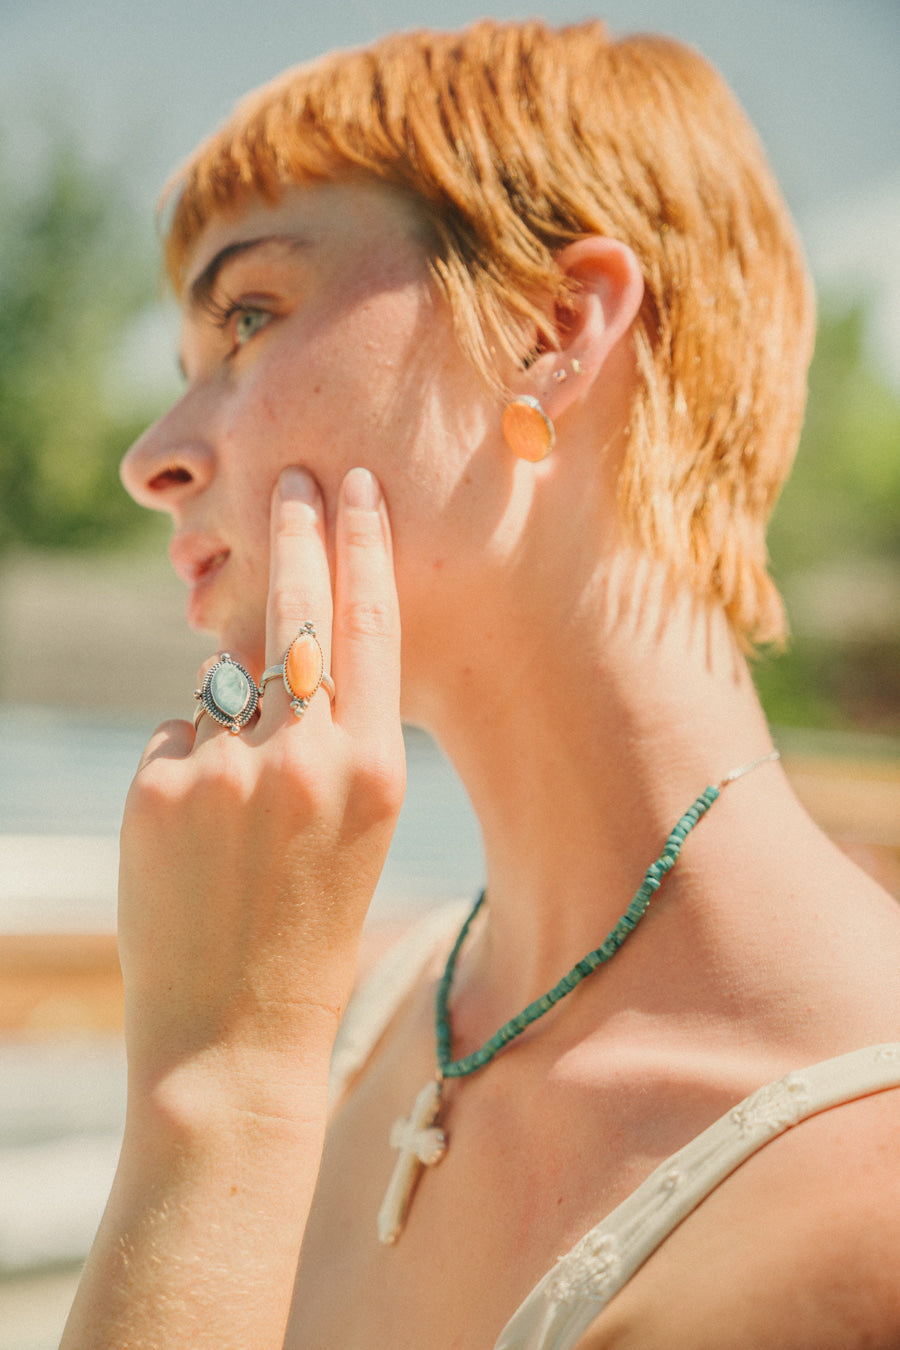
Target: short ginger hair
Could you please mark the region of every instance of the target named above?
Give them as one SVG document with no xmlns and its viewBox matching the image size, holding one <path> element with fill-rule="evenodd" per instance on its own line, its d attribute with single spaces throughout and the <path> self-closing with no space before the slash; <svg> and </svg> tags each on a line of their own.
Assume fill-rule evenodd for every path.
<svg viewBox="0 0 900 1350">
<path fill-rule="evenodd" d="M 179 294 L 190 252 L 210 219 L 238 211 L 252 195 L 274 203 L 287 186 L 362 177 L 388 184 L 413 200 L 429 229 L 429 269 L 451 308 L 462 347 L 495 383 L 497 348 L 521 365 L 535 346 L 555 346 L 554 303 L 566 298 L 566 281 L 553 259 L 565 245 L 594 233 L 617 239 L 633 248 L 643 273 L 646 294 L 633 329 L 638 385 L 619 482 L 620 515 L 636 544 L 663 560 L 703 598 L 722 605 L 745 649 L 784 637 L 784 609 L 767 569 L 765 526 L 795 453 L 803 415 L 814 325 L 812 290 L 795 230 L 753 128 L 719 74 L 693 50 L 666 38 L 636 35 L 613 41 L 600 21 L 552 29 L 539 22 L 482 22 L 458 33 L 424 31 L 391 36 L 366 49 L 339 53 L 288 71 L 244 100 L 220 130 L 199 147 L 173 182 L 165 244 L 168 274 Z"/>
</svg>

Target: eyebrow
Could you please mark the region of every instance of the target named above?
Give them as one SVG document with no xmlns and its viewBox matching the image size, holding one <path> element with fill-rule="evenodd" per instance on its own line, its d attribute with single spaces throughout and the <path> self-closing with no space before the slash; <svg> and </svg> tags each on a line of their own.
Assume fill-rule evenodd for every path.
<svg viewBox="0 0 900 1350">
<path fill-rule="evenodd" d="M 222 270 L 236 258 L 254 250 L 260 249 L 272 244 L 277 244 L 289 251 L 299 250 L 309 246 L 309 241 L 301 237 L 292 235 L 274 234 L 237 242 L 226 246 L 217 253 L 188 288 L 187 307 L 193 311 L 207 307 Z"/>
</svg>

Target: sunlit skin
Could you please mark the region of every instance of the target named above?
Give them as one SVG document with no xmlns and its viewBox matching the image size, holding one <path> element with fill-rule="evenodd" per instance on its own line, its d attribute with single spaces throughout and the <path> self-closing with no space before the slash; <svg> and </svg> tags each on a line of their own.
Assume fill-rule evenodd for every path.
<svg viewBox="0 0 900 1350">
<path fill-rule="evenodd" d="M 190 586 L 189 620 L 258 666 L 263 658 L 270 495 L 279 470 L 289 463 L 306 467 L 321 486 L 330 538 L 339 484 L 354 463 L 373 469 L 388 495 L 407 631 L 415 634 L 436 610 L 452 625 L 452 598 L 462 588 L 470 594 L 472 567 L 484 568 L 493 552 L 504 553 L 504 519 L 514 484 L 511 457 L 497 452 L 497 399 L 459 353 L 446 307 L 435 296 L 410 210 L 378 190 L 334 186 L 288 193 L 278 207 L 253 206 L 236 220 L 217 220 L 204 235 L 191 270 L 187 296 L 225 251 L 213 283 L 185 307 L 180 357 L 188 388 L 182 400 L 136 444 L 123 464 L 123 480 L 140 502 L 171 513 L 174 524 L 173 561 Z M 411 676 L 415 651 L 407 649 Z"/>
<path fill-rule="evenodd" d="M 263 657 L 270 493 L 280 468 L 293 463 L 309 469 L 322 489 L 329 538 L 339 483 L 353 464 L 365 464 L 379 477 L 389 503 L 404 625 L 404 710 L 413 720 L 428 721 L 436 674 L 456 698 L 472 693 L 464 666 L 475 650 L 457 641 L 463 627 L 482 643 L 503 614 L 518 610 L 527 589 L 529 622 L 559 588 L 551 572 L 557 561 L 569 584 L 595 572 L 594 545 L 576 566 L 534 528 L 535 482 L 559 479 L 550 463 L 537 472 L 513 458 L 499 436 L 501 397 L 461 353 L 449 313 L 428 274 L 412 208 L 384 190 L 356 184 L 289 190 L 278 205 L 253 204 L 235 219 L 216 219 L 203 235 L 189 270 L 180 359 L 188 387 L 185 395 L 133 448 L 122 465 L 125 484 L 139 502 L 173 515 L 173 562 L 191 587 L 188 620 L 257 666 Z M 602 510 L 588 483 L 573 472 L 557 493 L 554 511 L 585 516 Z M 554 386 L 548 371 L 544 396 L 577 419 L 587 380 Z M 608 424 L 611 442 L 624 405 L 619 396 L 590 417 L 591 457 Z M 535 592 L 536 556 L 547 585 L 545 598 Z M 513 382 L 522 375 L 501 366 L 501 375 Z"/>
<path fill-rule="evenodd" d="M 192 621 L 259 672 L 263 665 L 271 488 L 281 467 L 299 463 L 312 473 L 321 487 L 331 560 L 334 506 L 340 482 L 354 462 L 372 468 L 383 486 L 390 515 L 403 627 L 403 710 L 431 728 L 457 763 L 483 822 L 487 850 L 502 849 L 492 893 L 497 898 L 504 873 L 520 926 L 525 894 L 544 894 L 565 862 L 573 889 L 572 854 L 580 839 L 597 836 L 597 774 L 607 752 L 584 743 L 582 717 L 630 740 L 619 705 L 648 670 L 644 655 L 612 622 L 620 604 L 641 616 L 629 593 L 638 590 L 627 566 L 610 562 L 619 541 L 614 474 L 632 380 L 626 333 L 642 297 L 640 277 L 628 250 L 597 240 L 574 246 L 565 254 L 586 295 L 582 311 L 567 322 L 565 350 L 548 353 L 527 372 L 566 439 L 567 452 L 537 467 L 516 460 L 499 437 L 500 399 L 460 353 L 446 307 L 436 299 L 408 208 L 384 190 L 355 184 L 289 191 L 278 206 L 253 205 L 234 219 L 217 219 L 203 235 L 189 269 L 180 358 L 190 387 L 183 400 L 132 449 L 122 471 L 136 499 L 173 515 L 176 560 L 228 557 L 195 582 L 188 610 Z M 593 934 L 593 919 L 560 942 L 560 922 L 536 906 L 541 943 L 518 936 L 531 962 L 540 950 L 547 971 Z M 642 860 L 705 769 L 695 768 L 684 792 L 671 791 L 634 838 L 634 853 Z M 206 309 L 190 305 L 191 289 L 227 251 Z M 610 812 L 610 836 L 623 891 L 635 873 Z M 548 792 L 550 762 L 564 780 L 576 755 L 586 782 Z M 717 660 L 729 673 L 737 669 L 726 629 L 717 621 Z M 597 701 L 594 685 L 602 666 L 623 691 Z M 538 832 L 556 840 L 545 861 L 538 861 L 533 842 Z M 758 714 L 747 720 L 747 754 L 762 733 Z M 620 672 L 608 661 L 613 644 L 632 653 Z M 581 372 L 560 383 L 553 376 L 575 360 Z M 726 688 L 720 723 L 727 728 L 733 692 Z M 530 772 L 534 757 L 548 761 L 540 781 Z M 596 379 L 603 380 L 603 399 L 589 400 Z M 723 700 L 706 673 L 710 699 Z"/>
<path fill-rule="evenodd" d="M 122 476 L 136 499 L 174 518 L 173 562 L 190 587 L 189 620 L 261 674 L 307 618 L 315 619 L 338 688 L 334 710 L 320 693 L 298 725 L 277 683 L 266 692 L 260 721 L 236 738 L 204 721 L 165 723 L 153 737 L 129 797 L 122 839 L 120 926 L 130 1063 L 128 1124 L 119 1174 L 63 1349 L 149 1345 L 304 1350 L 483 1350 L 552 1262 L 663 1160 L 749 1092 L 795 1067 L 895 1036 L 900 944 L 896 907 L 814 829 L 775 763 L 731 785 L 695 833 L 636 939 L 561 1009 L 449 1097 L 451 1151 L 417 1195 L 407 1234 L 390 1252 L 375 1243 L 374 1218 L 393 1164 L 387 1133 L 433 1071 L 433 968 L 420 980 L 327 1136 L 325 1080 L 336 1027 L 354 980 L 361 928 L 403 796 L 400 622 L 404 713 L 432 729 L 458 768 L 483 826 L 490 906 L 459 964 L 451 1006 L 456 1052 L 470 1052 L 604 937 L 674 822 L 705 785 L 770 748 L 769 733 L 724 616 L 686 592 L 622 536 L 614 487 L 635 383 L 630 333 L 643 291 L 633 254 L 619 242 L 587 237 L 558 255 L 578 298 L 556 321 L 559 346 L 500 374 L 512 389 L 541 397 L 559 432 L 555 454 L 538 466 L 515 459 L 499 434 L 503 400 L 461 354 L 408 207 L 384 189 L 349 183 L 300 189 L 211 222 L 190 257 L 181 346 L 186 395 L 128 454 Z M 900 1212 L 865 1170 L 891 1150 L 893 1092 L 827 1114 L 765 1148 L 666 1242 L 597 1322 L 578 1350 L 758 1350 L 790 1325 L 792 1350 L 849 1350 L 841 1320 L 857 1318 L 854 1284 L 870 1285 Z M 872 1305 L 884 1325 L 897 1326 L 886 1295 Z M 853 945 L 847 945 L 848 895 L 853 897 Z M 284 1341 L 301 1240 L 304 1250 Z"/>
</svg>

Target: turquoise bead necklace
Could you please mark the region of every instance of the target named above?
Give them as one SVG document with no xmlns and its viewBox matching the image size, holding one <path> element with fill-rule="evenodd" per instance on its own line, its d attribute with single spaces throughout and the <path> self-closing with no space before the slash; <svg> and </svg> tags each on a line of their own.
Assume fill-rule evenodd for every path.
<svg viewBox="0 0 900 1350">
<path fill-rule="evenodd" d="M 601 965 L 610 960 L 629 937 L 645 914 L 666 873 L 674 866 L 687 836 L 720 795 L 720 787 L 708 786 L 674 827 L 659 858 L 647 869 L 640 887 L 626 910 L 600 945 L 577 962 L 557 984 L 510 1019 L 479 1049 L 457 1060 L 452 1057 L 452 1037 L 448 1009 L 448 1000 L 459 952 L 486 897 L 486 891 L 482 891 L 464 924 L 449 955 L 436 995 L 435 1017 L 438 1067 L 443 1078 L 460 1078 L 470 1075 L 490 1062 L 496 1054 L 571 992 Z"/>
<path fill-rule="evenodd" d="M 708 786 L 678 821 L 668 837 L 660 855 L 649 867 L 629 906 L 600 945 L 578 961 L 556 985 L 506 1022 L 481 1048 L 454 1060 L 448 1001 L 459 953 L 487 895 L 482 891 L 457 936 L 437 988 L 435 1006 L 437 1077 L 418 1094 L 411 1117 L 396 1121 L 391 1134 L 391 1146 L 401 1151 L 378 1218 L 379 1236 L 383 1243 L 392 1244 L 401 1233 L 412 1193 L 423 1167 L 437 1163 L 446 1153 L 447 1137 L 435 1124 L 440 1107 L 442 1081 L 448 1078 L 465 1078 L 490 1063 L 499 1052 L 614 956 L 639 924 L 667 873 L 674 867 L 686 838 L 716 801 L 725 786 L 763 764 L 779 759 L 777 749 L 732 771 L 716 785 Z"/>
</svg>

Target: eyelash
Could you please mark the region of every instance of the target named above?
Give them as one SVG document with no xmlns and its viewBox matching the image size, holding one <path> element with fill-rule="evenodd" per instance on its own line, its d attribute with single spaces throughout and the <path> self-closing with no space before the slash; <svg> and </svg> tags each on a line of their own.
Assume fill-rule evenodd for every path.
<svg viewBox="0 0 900 1350">
<path fill-rule="evenodd" d="M 209 297 L 206 304 L 206 308 L 216 328 L 226 333 L 235 316 L 246 314 L 256 314 L 265 316 L 266 320 L 272 317 L 270 312 L 261 305 L 252 304 L 225 296 L 221 302 Z M 259 330 L 257 328 L 251 336 L 240 342 L 235 335 L 230 354 L 238 350 L 254 337 Z"/>
</svg>

